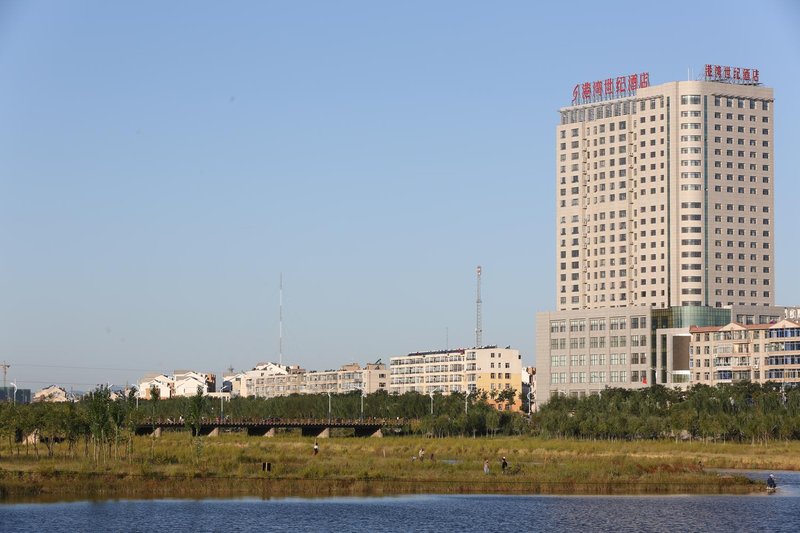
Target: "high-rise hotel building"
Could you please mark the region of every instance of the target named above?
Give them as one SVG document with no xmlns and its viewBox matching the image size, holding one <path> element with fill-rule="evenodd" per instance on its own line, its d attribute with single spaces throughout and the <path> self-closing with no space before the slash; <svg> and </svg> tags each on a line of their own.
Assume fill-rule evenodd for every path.
<svg viewBox="0 0 800 533">
<path fill-rule="evenodd" d="M 681 383 L 690 378 L 681 356 L 673 367 L 666 337 L 657 337 L 657 330 L 702 326 L 720 326 L 732 320 L 755 323 L 775 319 L 774 234 L 774 91 L 760 84 L 758 70 L 706 65 L 704 79 L 651 85 L 648 73 L 576 85 L 572 104 L 559 110 L 560 120 L 556 130 L 556 265 L 557 311 L 537 314 L 537 385 L 543 402 L 554 393 L 592 393 L 606 386 L 643 386 L 654 383 Z M 637 332 L 626 329 L 637 323 Z"/>
<path fill-rule="evenodd" d="M 745 85 L 712 81 L 686 81 L 639 88 L 633 97 L 570 106 L 560 110 L 560 123 L 556 128 L 557 157 L 557 305 L 560 310 L 629 306 L 693 306 L 774 305 L 774 240 L 773 89 L 754 84 Z"/>
</svg>

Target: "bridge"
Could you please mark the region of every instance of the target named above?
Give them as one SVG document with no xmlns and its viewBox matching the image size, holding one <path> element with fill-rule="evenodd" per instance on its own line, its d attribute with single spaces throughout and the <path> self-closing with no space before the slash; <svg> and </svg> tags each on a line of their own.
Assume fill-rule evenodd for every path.
<svg viewBox="0 0 800 533">
<path fill-rule="evenodd" d="M 199 436 L 217 436 L 221 431 L 228 430 L 246 431 L 248 436 L 274 437 L 277 429 L 300 429 L 303 436 L 309 436 L 319 438 L 326 438 L 330 436 L 331 429 L 352 429 L 356 437 L 383 437 L 382 431 L 383 427 L 398 427 L 406 422 L 402 419 L 378 419 L 374 418 L 360 419 L 316 419 L 312 418 L 294 419 L 275 418 L 255 419 L 223 419 L 205 418 L 200 420 L 199 429 Z M 136 435 L 153 435 L 158 438 L 164 430 L 181 430 L 187 427 L 184 419 L 166 419 L 148 420 L 136 426 Z M 195 435 L 195 428 L 191 428 L 193 435 Z"/>
</svg>

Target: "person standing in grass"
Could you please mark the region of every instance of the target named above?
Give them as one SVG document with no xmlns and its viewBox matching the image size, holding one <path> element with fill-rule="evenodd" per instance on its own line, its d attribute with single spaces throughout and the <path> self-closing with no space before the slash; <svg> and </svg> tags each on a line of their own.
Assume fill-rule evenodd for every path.
<svg viewBox="0 0 800 533">
<path fill-rule="evenodd" d="M 319 451 L 318 441 L 317 443 L 316 439 L 313 446 L 313 454 L 314 456 L 318 455 Z"/>
<path fill-rule="evenodd" d="M 488 459 L 485 459 L 484 462 L 483 468 L 484 474 L 488 475 L 489 473 L 489 463 Z"/>
<path fill-rule="evenodd" d="M 418 455 L 419 457 L 420 462 L 423 462 L 424 460 L 425 451 L 424 448 L 420 448 Z"/>
<path fill-rule="evenodd" d="M 508 464 L 506 457 L 502 457 L 501 467 L 502 469 L 502 473 L 504 474 L 507 472 Z"/>
</svg>

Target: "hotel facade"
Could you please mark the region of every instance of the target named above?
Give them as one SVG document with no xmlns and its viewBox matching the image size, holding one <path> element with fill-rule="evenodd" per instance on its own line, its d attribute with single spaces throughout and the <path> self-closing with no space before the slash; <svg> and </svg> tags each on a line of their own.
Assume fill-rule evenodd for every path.
<svg viewBox="0 0 800 533">
<path fill-rule="evenodd" d="M 761 85 L 757 69 L 706 65 L 703 79 L 651 85 L 648 72 L 576 85 L 572 105 L 560 109 L 556 135 L 556 310 L 537 314 L 536 343 L 539 404 L 555 394 L 592 395 L 607 387 L 641 387 L 653 384 L 688 385 L 692 379 L 689 357 L 689 326 L 722 326 L 729 323 L 767 324 L 783 317 L 783 309 L 775 307 L 774 240 L 774 90 Z"/>
</svg>

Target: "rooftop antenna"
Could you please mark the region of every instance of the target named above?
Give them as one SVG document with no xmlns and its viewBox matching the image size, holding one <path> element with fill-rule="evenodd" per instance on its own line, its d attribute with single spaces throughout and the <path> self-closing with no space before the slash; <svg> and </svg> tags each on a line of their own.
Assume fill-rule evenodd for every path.
<svg viewBox="0 0 800 533">
<path fill-rule="evenodd" d="M 283 366 L 282 365 L 282 361 L 283 349 L 282 345 L 283 339 L 283 333 L 282 310 L 282 273 L 280 274 L 279 289 L 279 365 Z"/>
<path fill-rule="evenodd" d="M 482 311 L 481 288 L 481 277 L 482 269 L 480 265 L 479 265 L 476 272 L 477 278 L 477 287 L 476 310 L 476 348 L 480 348 L 482 345 Z"/>
<path fill-rule="evenodd" d="M 0 367 L 2 367 L 3 373 L 3 386 L 5 392 L 7 385 L 6 378 L 7 380 L 7 372 L 11 365 L 9 364 L 5 361 L 2 361 L 4 362 L 0 364 Z"/>
</svg>

